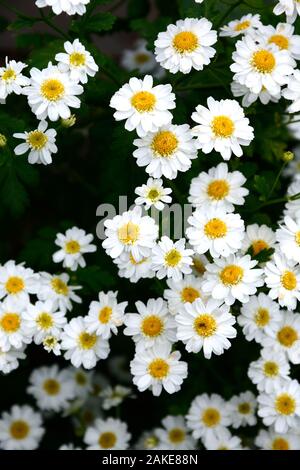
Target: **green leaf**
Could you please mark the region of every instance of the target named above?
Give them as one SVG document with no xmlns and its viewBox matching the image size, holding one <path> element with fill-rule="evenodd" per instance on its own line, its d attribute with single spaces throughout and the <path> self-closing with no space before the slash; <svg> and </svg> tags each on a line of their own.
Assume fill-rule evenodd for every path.
<svg viewBox="0 0 300 470">
<path fill-rule="evenodd" d="M 30 55 L 30 65 L 41 69 L 42 68 L 47 67 L 50 60 L 53 64 L 55 61 L 55 55 L 60 52 L 64 51 L 64 40 L 60 39 L 56 39 L 39 49 L 34 49 Z"/>
<path fill-rule="evenodd" d="M 131 28 L 138 33 L 149 42 L 149 46 L 153 47 L 155 39 L 157 38 L 159 32 L 165 31 L 167 27 L 173 20 L 169 17 L 158 17 L 155 21 L 151 22 L 146 19 L 140 19 L 132 20 L 130 24 Z"/>
<path fill-rule="evenodd" d="M 83 18 L 77 21 L 72 23 L 71 30 L 77 33 L 88 32 L 93 32 L 98 33 L 102 31 L 107 31 L 111 30 L 117 18 L 109 12 L 105 12 L 101 13 L 97 13 L 89 18 L 85 18 L 83 15 Z"/>
<path fill-rule="evenodd" d="M 256 190 L 260 195 L 260 199 L 261 201 L 265 201 L 267 200 L 272 188 L 275 177 L 275 176 L 274 172 L 269 171 L 261 172 L 261 174 L 259 175 L 254 175 L 254 187 Z"/>
<path fill-rule="evenodd" d="M 10 23 L 7 29 L 11 31 L 17 30 L 25 28 L 31 28 L 39 19 L 38 20 L 34 18 L 23 18 L 21 17 L 14 21 L 15 22 Z"/>
<path fill-rule="evenodd" d="M 98 293 L 99 291 L 114 287 L 116 283 L 116 280 L 112 274 L 104 270 L 98 266 L 89 266 L 83 269 L 79 269 L 76 273 L 76 282 L 84 287 L 84 292 L 89 291 L 92 293 Z"/>
<path fill-rule="evenodd" d="M 33 268 L 37 270 L 42 270 L 44 271 L 52 266 L 52 257 L 54 246 L 54 242 L 56 235 L 56 230 L 51 227 L 45 227 L 39 230 L 36 238 L 33 238 L 27 241 L 25 247 L 20 254 L 19 259 L 25 261 Z"/>
<path fill-rule="evenodd" d="M 129 0 L 128 3 L 127 9 L 128 13 L 128 17 L 133 19 L 134 18 L 145 18 L 149 11 L 149 4 L 147 0 Z"/>
</svg>

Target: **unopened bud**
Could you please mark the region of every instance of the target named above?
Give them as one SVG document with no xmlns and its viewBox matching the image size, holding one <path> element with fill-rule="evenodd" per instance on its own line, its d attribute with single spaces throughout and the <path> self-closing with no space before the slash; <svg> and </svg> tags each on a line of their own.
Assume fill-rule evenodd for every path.
<svg viewBox="0 0 300 470">
<path fill-rule="evenodd" d="M 294 158 L 294 153 L 290 151 L 287 151 L 283 153 L 283 161 L 287 163 L 293 160 Z"/>
<path fill-rule="evenodd" d="M 5 135 L 1 134 L 0 135 L 0 147 L 5 147 L 7 143 L 7 139 Z"/>
<path fill-rule="evenodd" d="M 76 121 L 76 117 L 73 113 L 69 118 L 65 119 L 61 119 L 61 123 L 63 127 L 68 128 L 73 127 L 75 125 Z"/>
</svg>

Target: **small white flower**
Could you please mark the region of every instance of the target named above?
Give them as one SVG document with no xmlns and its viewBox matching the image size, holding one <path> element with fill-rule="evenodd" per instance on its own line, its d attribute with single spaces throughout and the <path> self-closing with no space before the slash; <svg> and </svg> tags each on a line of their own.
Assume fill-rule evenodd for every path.
<svg viewBox="0 0 300 470">
<path fill-rule="evenodd" d="M 92 244 L 93 238 L 94 238 L 92 234 L 88 234 L 82 229 L 75 227 L 71 227 L 73 228 L 68 229 L 65 234 L 58 233 L 55 241 L 55 244 L 60 247 L 59 251 L 55 252 L 53 256 L 53 261 L 58 263 L 63 261 L 63 267 L 68 268 L 74 271 L 80 266 L 82 268 L 86 266 L 86 263 L 82 254 L 94 252 L 96 251 L 96 245 Z"/>
<path fill-rule="evenodd" d="M 124 323 L 124 312 L 129 302 L 124 302 L 118 303 L 117 296 L 118 292 L 110 291 L 106 293 L 102 292 L 99 293 L 99 301 L 92 301 L 90 304 L 88 314 L 85 318 L 86 325 L 90 333 L 95 333 L 105 339 L 109 339 L 112 334 L 117 334 L 118 328 Z"/>
<path fill-rule="evenodd" d="M 254 395 L 251 391 L 247 391 L 231 398 L 228 404 L 231 411 L 232 417 L 232 427 L 236 429 L 243 426 L 254 426 L 257 422 L 255 414 L 257 404 L 256 399 Z"/>
<path fill-rule="evenodd" d="M 300 218 L 300 197 L 299 199 L 293 200 L 289 200 L 285 205 L 284 215 L 290 216 L 290 217 L 295 219 Z M 287 192 L 287 197 L 290 197 L 300 193 L 300 179 L 297 179 L 289 185 Z M 295 135 L 294 137 L 297 139 L 300 138 L 300 133 L 299 131 L 299 136 Z"/>
<path fill-rule="evenodd" d="M 23 87 L 29 85 L 30 79 L 26 77 L 22 74 L 23 69 L 27 67 L 27 65 L 21 62 L 17 62 L 14 60 L 10 60 L 10 62 L 6 56 L 6 62 L 4 67 L 0 67 L 0 100 L 5 103 L 6 97 L 12 93 L 14 93 L 18 95 L 23 94 Z"/>
<path fill-rule="evenodd" d="M 63 312 L 70 311 L 72 310 L 72 302 L 81 303 L 81 299 L 76 295 L 75 291 L 82 288 L 79 286 L 74 286 L 69 284 L 69 275 L 65 273 L 58 275 L 52 275 L 43 271 L 40 276 L 40 289 L 38 293 L 38 299 L 43 301 L 50 300 L 53 302 L 53 308 Z"/>
<path fill-rule="evenodd" d="M 273 451 L 280 450 L 280 451 L 287 450 L 300 450 L 299 434 L 295 433 L 296 434 L 289 433 L 285 433 L 281 434 L 275 432 L 271 429 L 267 430 L 260 430 L 255 440 L 255 445 L 263 450 L 275 450 Z"/>
<path fill-rule="evenodd" d="M 104 389 L 99 395 L 103 400 L 102 407 L 104 410 L 108 410 L 121 404 L 126 397 L 130 396 L 132 390 L 130 388 L 119 385 L 118 385 L 113 388 L 109 386 Z"/>
<path fill-rule="evenodd" d="M 189 433 L 183 416 L 169 416 L 171 415 L 165 417 L 162 421 L 162 427 L 155 430 L 160 442 L 157 448 L 160 450 L 192 450 L 196 448 L 196 442 L 193 438 Z"/>
<path fill-rule="evenodd" d="M 231 84 L 231 91 L 234 97 L 243 97 L 242 102 L 242 107 L 248 107 L 250 106 L 259 99 L 260 102 L 265 105 L 271 102 L 277 103 L 282 95 L 280 91 L 276 94 L 270 94 L 267 89 L 263 88 L 257 93 L 252 92 L 247 86 L 241 84 L 237 81 L 233 80 Z"/>
<path fill-rule="evenodd" d="M 4 297 L 8 297 L 16 299 L 26 304 L 29 302 L 29 294 L 36 294 L 39 292 L 40 284 L 40 279 L 39 275 L 34 273 L 32 269 L 23 267 L 25 263 L 17 264 L 12 260 L 6 262 L 3 266 L 0 266 L 0 300 Z"/>
<path fill-rule="evenodd" d="M 91 54 L 85 48 L 81 42 L 77 39 L 75 39 L 72 44 L 70 41 L 65 42 L 64 45 L 65 53 L 60 53 L 56 54 L 55 59 L 58 63 L 58 67 L 61 72 L 66 72 L 70 74 L 70 78 L 75 81 L 84 84 L 86 84 L 88 80 L 88 76 L 94 77 L 99 68 L 95 62 Z"/>
<path fill-rule="evenodd" d="M 121 64 L 125 69 L 129 71 L 138 70 L 142 74 L 153 72 L 155 77 L 155 71 L 157 68 L 157 63 L 155 57 L 153 53 L 147 49 L 147 45 L 146 41 L 142 40 L 138 40 L 135 45 L 134 49 L 127 49 L 122 52 Z"/>
<path fill-rule="evenodd" d="M 36 0 L 35 5 L 40 8 L 48 7 L 48 6 L 52 8 L 54 14 L 59 15 L 64 12 L 69 15 L 76 15 L 74 14 L 83 15 L 86 11 L 86 7 L 90 2 L 90 0 Z"/>
<path fill-rule="evenodd" d="M 276 15 L 280 15 L 284 13 L 286 14 L 287 22 L 290 23 L 294 23 L 297 17 L 300 13 L 300 6 L 298 0 L 278 0 L 278 2 L 275 6 L 273 10 L 274 14 Z"/>
<path fill-rule="evenodd" d="M 25 344 L 29 344 L 33 338 L 30 330 L 24 320 L 23 311 L 24 313 L 24 304 L 16 299 L 11 298 L 7 298 L 2 302 L 0 304 L 0 348 L 5 352 L 11 349 L 21 349 Z"/>
<path fill-rule="evenodd" d="M 157 433 L 157 429 L 154 429 L 150 431 L 144 431 L 141 435 L 137 441 L 134 446 L 134 449 L 141 450 L 157 450 L 159 447 L 160 442 Z"/>
<path fill-rule="evenodd" d="M 26 358 L 26 354 L 24 352 L 24 347 L 20 349 L 10 348 L 9 351 L 3 351 L 0 347 L 0 370 L 3 374 L 7 374 L 16 369 L 19 367 L 19 359 L 24 359 Z"/>
<path fill-rule="evenodd" d="M 165 277 L 171 278 L 175 281 L 180 281 L 184 274 L 190 274 L 192 270 L 191 268 L 192 260 L 191 255 L 193 254 L 193 250 L 185 248 L 185 239 L 183 238 L 175 242 L 173 242 L 168 236 L 163 236 L 159 242 L 154 247 L 152 251 L 152 267 L 156 273 L 157 278 L 161 279 Z"/>
<path fill-rule="evenodd" d="M 295 28 L 291 24 L 285 23 L 278 23 L 275 27 L 271 25 L 263 26 L 260 27 L 260 32 L 267 43 L 271 44 L 275 44 L 279 49 L 288 50 L 294 59 L 299 60 L 300 58 L 300 35 L 294 35 Z"/>
<path fill-rule="evenodd" d="M 58 149 L 55 143 L 57 132 L 53 129 L 47 129 L 48 125 L 47 121 L 41 121 L 36 129 L 32 131 L 21 133 L 17 133 L 13 134 L 13 137 L 24 140 L 26 142 L 19 144 L 14 150 L 15 155 L 22 155 L 29 150 L 28 161 L 31 164 L 42 164 L 46 165 L 52 163 L 52 153 L 57 153 Z"/>
<path fill-rule="evenodd" d="M 241 251 L 245 253 L 251 250 L 251 254 L 254 256 L 258 255 L 262 251 L 271 249 L 275 247 L 276 240 L 275 235 L 271 228 L 265 225 L 251 224 L 246 227 L 245 237 L 244 238 Z"/>
<path fill-rule="evenodd" d="M 295 261 L 300 262 L 300 219 L 298 218 L 295 220 L 288 216 L 284 217 L 284 223 L 280 224 L 280 228 L 276 232 L 276 239 L 279 244 L 280 250 L 284 253 L 287 258 Z"/>
<path fill-rule="evenodd" d="M 259 391 L 263 391 L 269 393 L 273 390 L 275 382 L 280 383 L 289 379 L 290 367 L 285 354 L 281 351 L 277 350 L 264 348 L 260 351 L 261 356 L 258 360 L 251 362 L 248 371 L 248 375 L 250 379 L 257 387 Z"/>
<path fill-rule="evenodd" d="M 281 317 L 279 323 L 275 324 L 273 328 L 269 333 L 262 343 L 265 347 L 274 349 L 274 351 L 281 351 L 286 353 L 288 359 L 294 364 L 300 364 L 300 314 L 296 314 L 291 312 L 286 311 L 281 313 Z"/>
<path fill-rule="evenodd" d="M 41 440 L 45 430 L 42 426 L 42 419 L 40 413 L 35 412 L 30 406 L 24 405 L 22 406 L 14 405 L 9 412 L 3 412 L 0 419 L 0 448 L 6 450 L 34 450 L 38 448 L 40 440 Z"/>
<path fill-rule="evenodd" d="M 133 283 L 138 282 L 142 278 L 152 278 L 156 275 L 152 269 L 152 261 L 150 256 L 143 257 L 140 261 L 136 261 L 130 252 L 123 252 L 119 257 L 114 259 L 113 262 L 117 265 L 119 269 L 118 273 L 119 277 L 124 277 L 128 279 Z"/>
<path fill-rule="evenodd" d="M 251 15 L 253 14 L 248 14 L 243 16 L 239 19 L 230 21 L 228 25 L 223 26 L 220 31 L 220 36 L 227 36 L 233 38 L 242 34 L 247 34 L 251 32 L 255 32 L 261 28 L 262 24 L 260 20 L 260 14 Z"/>
<path fill-rule="evenodd" d="M 202 288 L 201 287 L 202 283 L 201 279 L 192 275 L 185 275 L 181 281 L 175 281 L 172 279 L 167 279 L 167 284 L 169 288 L 164 291 L 164 297 L 168 302 L 168 309 L 172 315 L 176 315 L 180 311 L 181 311 L 186 303 L 190 304 L 199 298 L 203 300 L 205 298 L 202 292 Z"/>
<path fill-rule="evenodd" d="M 25 324 L 31 332 L 33 339 L 36 344 L 41 344 L 46 337 L 50 335 L 59 336 L 67 320 L 65 316 L 65 312 L 61 312 L 56 310 L 51 300 L 47 300 L 44 302 L 39 301 L 34 304 L 29 304 L 23 314 L 24 322 Z"/>
<path fill-rule="evenodd" d="M 93 425 L 86 430 L 84 437 L 84 442 L 88 445 L 87 450 L 127 450 L 131 436 L 128 432 L 127 428 L 127 424 L 118 419 L 108 418 L 106 420 L 96 419 Z"/>
<path fill-rule="evenodd" d="M 81 368 L 75 368 L 71 367 L 67 369 L 67 373 L 69 378 L 73 384 L 74 392 L 75 397 L 83 399 L 86 399 L 89 393 L 93 392 L 93 372 L 85 370 Z"/>
<path fill-rule="evenodd" d="M 198 277 L 202 278 L 206 270 L 206 267 L 209 263 L 209 261 L 205 255 L 193 254 L 192 258 L 193 260 L 192 269 L 194 276 L 195 274 L 197 278 Z"/>
<path fill-rule="evenodd" d="M 295 113 L 299 111 L 300 109 L 300 72 L 299 70 L 295 70 L 292 76 L 289 77 L 287 89 L 286 87 L 282 92 L 282 96 L 286 99 L 292 101 L 292 102 L 293 103 L 288 106 L 287 111 L 290 113 Z"/>
<path fill-rule="evenodd" d="M 220 429 L 216 435 L 212 434 L 206 438 L 205 437 L 204 444 L 206 449 L 209 450 L 222 450 L 220 451 L 229 450 L 242 450 L 241 439 L 237 436 L 233 436 L 227 428 L 222 428 L 224 429 Z"/>
<path fill-rule="evenodd" d="M 46 335 L 43 340 L 42 343 L 44 348 L 48 353 L 51 352 L 55 355 L 60 357 L 61 353 L 60 334 L 55 336 L 53 335 Z"/>
<path fill-rule="evenodd" d="M 149 210 L 152 205 L 158 210 L 163 210 L 165 203 L 167 204 L 171 203 L 172 199 L 173 198 L 168 195 L 172 192 L 172 188 L 163 188 L 163 179 L 157 179 L 149 178 L 146 184 L 141 185 L 143 186 L 135 188 L 135 193 L 139 196 L 135 200 L 135 205 L 144 205 L 145 209 Z"/>
</svg>

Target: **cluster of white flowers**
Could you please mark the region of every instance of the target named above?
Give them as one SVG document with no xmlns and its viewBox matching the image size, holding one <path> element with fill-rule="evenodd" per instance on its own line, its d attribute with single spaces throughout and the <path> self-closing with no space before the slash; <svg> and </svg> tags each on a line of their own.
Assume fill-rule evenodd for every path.
<svg viewBox="0 0 300 470">
<path fill-rule="evenodd" d="M 36 0 L 35 4 L 37 7 L 42 8 L 47 7 L 51 7 L 54 14 L 59 16 L 61 13 L 65 13 L 69 15 L 76 15 L 74 14 L 82 15 L 86 13 L 86 7 L 90 2 L 90 0 Z"/>
</svg>

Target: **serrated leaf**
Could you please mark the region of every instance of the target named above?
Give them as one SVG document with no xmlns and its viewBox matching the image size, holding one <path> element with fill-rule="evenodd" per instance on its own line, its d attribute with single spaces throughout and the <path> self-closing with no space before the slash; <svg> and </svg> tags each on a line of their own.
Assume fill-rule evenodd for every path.
<svg viewBox="0 0 300 470">
<path fill-rule="evenodd" d="M 9 25 L 7 29 L 12 31 L 21 29 L 26 28 L 31 28 L 39 19 L 38 20 L 34 18 L 23 18 L 21 17 L 11 23 Z"/>
<path fill-rule="evenodd" d="M 87 32 L 91 32 L 98 33 L 102 31 L 107 31 L 111 30 L 117 18 L 112 13 L 108 12 L 101 13 L 97 13 L 87 19 L 83 15 L 83 18 L 77 21 L 72 23 L 71 30 L 78 33 Z"/>
</svg>

